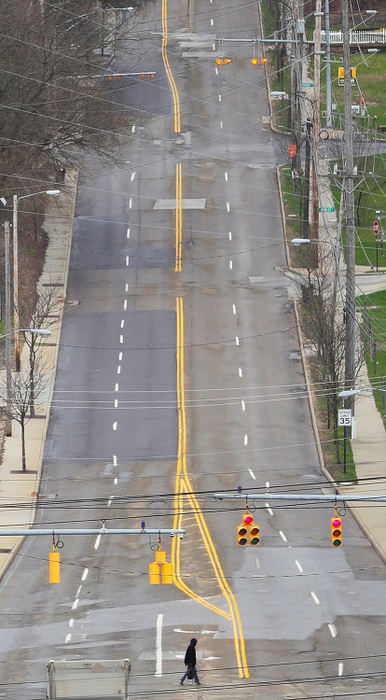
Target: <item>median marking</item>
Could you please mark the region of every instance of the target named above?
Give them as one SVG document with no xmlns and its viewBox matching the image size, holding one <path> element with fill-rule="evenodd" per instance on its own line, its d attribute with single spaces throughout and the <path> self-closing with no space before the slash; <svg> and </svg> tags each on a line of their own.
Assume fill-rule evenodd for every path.
<svg viewBox="0 0 386 700">
<path fill-rule="evenodd" d="M 182 297 L 177 297 L 177 342 L 176 347 L 178 430 L 178 443 L 177 466 L 175 485 L 174 514 L 173 528 L 181 528 L 183 524 L 184 506 L 186 505 L 190 519 L 194 517 L 219 586 L 226 602 L 228 611 L 221 608 L 194 591 L 183 580 L 182 566 L 188 566 L 186 558 L 181 551 L 181 541 L 179 537 L 172 538 L 172 560 L 174 567 L 173 582 L 182 591 L 197 602 L 232 622 L 236 660 L 240 678 L 248 678 L 249 674 L 245 652 L 245 646 L 240 617 L 236 600 L 225 577 L 204 516 L 191 484 L 187 468 L 186 445 L 187 439 L 184 376 L 184 344 L 183 301 Z"/>
</svg>

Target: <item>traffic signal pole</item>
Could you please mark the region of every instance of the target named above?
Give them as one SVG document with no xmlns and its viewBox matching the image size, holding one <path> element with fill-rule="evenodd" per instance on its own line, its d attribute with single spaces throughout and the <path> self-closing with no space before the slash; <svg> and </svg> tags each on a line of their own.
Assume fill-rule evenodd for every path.
<svg viewBox="0 0 386 700">
<path fill-rule="evenodd" d="M 114 528 L 82 528 L 84 529 L 52 527 L 54 528 L 40 528 L 18 529 L 0 529 L 0 536 L 47 536 L 60 535 L 64 536 L 69 535 L 128 535 L 136 535 L 140 534 L 155 535 L 169 534 L 170 536 L 179 535 L 182 540 L 185 529 L 151 528 L 138 528 L 134 529 Z"/>
</svg>

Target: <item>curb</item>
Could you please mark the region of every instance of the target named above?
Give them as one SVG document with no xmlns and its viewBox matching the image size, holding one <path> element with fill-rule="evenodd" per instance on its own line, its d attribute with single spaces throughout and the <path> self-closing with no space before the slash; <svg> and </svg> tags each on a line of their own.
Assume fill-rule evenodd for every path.
<svg viewBox="0 0 386 700">
<path fill-rule="evenodd" d="M 67 246 L 65 267 L 64 271 L 63 298 L 63 303 L 58 322 L 56 344 L 52 368 L 52 373 L 49 392 L 47 399 L 47 407 L 37 466 L 36 485 L 35 489 L 37 494 L 31 504 L 29 523 L 26 523 L 26 527 L 31 527 L 35 521 L 37 500 L 40 487 L 40 482 L 43 463 L 44 451 L 51 411 L 52 396 L 56 377 L 56 372 L 59 352 L 63 318 L 67 288 L 74 219 L 77 196 L 78 178 L 79 174 L 77 170 L 70 178 L 73 191 L 71 210 L 68 225 L 69 229 L 67 239 Z M 21 535 L 15 543 L 10 553 L 3 563 L 0 570 L 0 581 L 1 581 L 11 565 L 26 537 Z M 43 266 L 42 276 L 44 273 L 44 268 Z M 40 278 L 37 284 L 39 287 Z"/>
<path fill-rule="evenodd" d="M 297 330 L 304 374 L 307 390 L 307 394 L 313 431 L 317 449 L 321 472 L 331 484 L 336 493 L 342 493 L 342 490 L 337 485 L 335 481 L 325 465 L 318 428 L 311 390 L 311 382 L 308 367 L 303 348 L 303 335 L 300 325 L 296 300 L 294 303 L 294 310 Z M 361 517 L 356 511 L 355 507 L 351 505 L 349 499 L 346 504 L 358 525 L 382 561 L 386 563 L 386 556 L 384 551 L 366 524 Z M 280 168 L 284 166 L 278 166 L 276 170 L 279 194 L 282 222 L 284 241 L 288 268 L 290 271 L 288 243 L 286 233 L 286 224 L 280 177 Z"/>
</svg>

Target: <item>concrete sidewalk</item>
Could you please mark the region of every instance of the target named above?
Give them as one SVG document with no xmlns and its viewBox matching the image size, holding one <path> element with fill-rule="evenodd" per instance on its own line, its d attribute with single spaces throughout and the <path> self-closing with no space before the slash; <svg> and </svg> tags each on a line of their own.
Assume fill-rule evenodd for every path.
<svg viewBox="0 0 386 700">
<path fill-rule="evenodd" d="M 43 362 L 47 369 L 47 387 L 37 406 L 36 413 L 41 417 L 32 419 L 26 424 L 26 450 L 27 472 L 21 472 L 21 448 L 20 427 L 14 420 L 12 426 L 12 436 L 5 438 L 4 449 L 0 466 L 0 528 L 26 528 L 34 522 L 36 500 L 39 489 L 45 442 L 50 414 L 50 407 L 55 378 L 60 338 L 62 318 L 65 303 L 77 185 L 77 174 L 66 175 L 65 186 L 58 198 L 47 198 L 46 215 L 43 226 L 49 237 L 45 263 L 38 285 L 38 289 L 56 288 L 60 303 L 58 318 L 50 328 L 52 335 L 47 338 L 42 338 Z M 0 542 L 0 580 L 16 555 L 23 538 L 3 536 Z M 27 346 L 24 346 L 21 356 L 21 371 L 28 369 Z"/>
</svg>

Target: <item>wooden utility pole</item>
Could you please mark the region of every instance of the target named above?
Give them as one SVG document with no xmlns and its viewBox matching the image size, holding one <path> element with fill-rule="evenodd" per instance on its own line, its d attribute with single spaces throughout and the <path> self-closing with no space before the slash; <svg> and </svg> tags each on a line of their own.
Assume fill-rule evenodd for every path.
<svg viewBox="0 0 386 700">
<path fill-rule="evenodd" d="M 314 56 L 314 76 L 313 80 L 314 84 L 313 115 L 313 141 L 314 147 L 312 161 L 312 196 L 311 219 L 311 238 L 315 240 L 318 239 L 319 225 L 319 202 L 318 183 L 317 178 L 318 174 L 319 154 L 320 113 L 320 70 L 321 48 L 321 0 L 316 0 L 315 19 L 315 33 Z M 317 246 L 312 246 L 315 250 L 314 255 L 317 255 Z M 317 267 L 317 259 L 313 261 Z"/>
<path fill-rule="evenodd" d="M 355 239 L 354 216 L 354 190 L 353 167 L 353 134 L 350 55 L 348 7 L 348 0 L 342 0 L 343 55 L 344 77 L 344 97 L 345 119 L 344 150 L 344 189 L 346 220 L 346 297 L 345 301 L 346 331 L 345 370 L 345 389 L 352 389 L 354 384 L 355 356 Z M 347 401 L 348 406 L 353 412 L 354 398 L 352 395 Z"/>
</svg>

